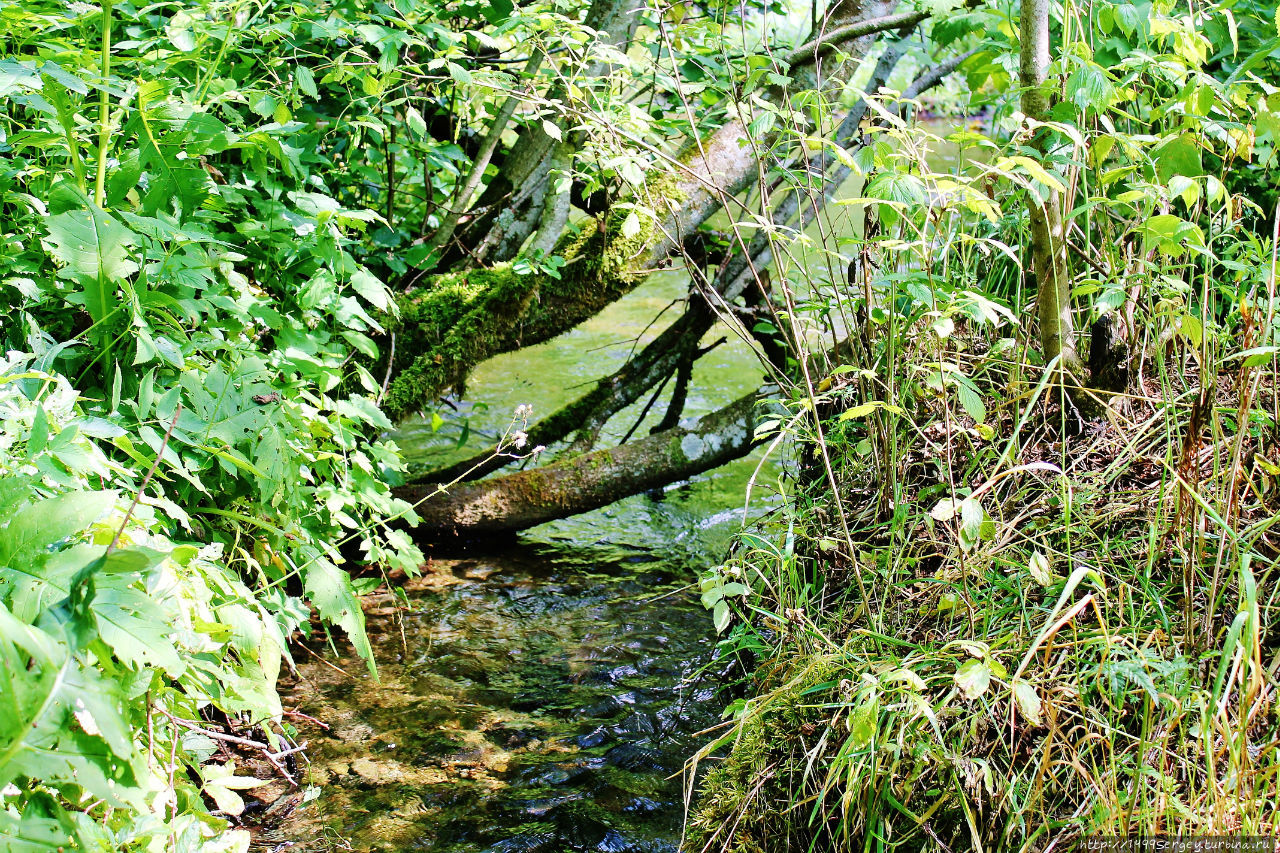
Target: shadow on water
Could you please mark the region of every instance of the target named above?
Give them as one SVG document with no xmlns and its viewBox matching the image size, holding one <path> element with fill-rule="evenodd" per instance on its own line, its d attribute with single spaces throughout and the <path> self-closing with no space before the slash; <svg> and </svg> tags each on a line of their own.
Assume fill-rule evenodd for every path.
<svg viewBox="0 0 1280 853">
<path fill-rule="evenodd" d="M 348 838 L 357 850 L 674 851 L 684 813 L 679 773 L 700 732 L 718 720 L 714 643 L 705 613 L 685 588 L 694 568 L 649 550 L 622 555 L 617 548 L 530 544 L 500 555 L 440 561 L 429 580 L 410 589 L 412 608 L 396 613 L 390 598 L 370 613 L 370 633 L 381 667 L 380 685 L 358 675 L 358 660 L 339 662 L 354 678 L 321 666 L 309 666 L 287 700 L 315 710 L 332 728 L 312 745 L 312 778 L 326 789 L 307 822 L 313 834 L 325 829 Z"/>
</svg>

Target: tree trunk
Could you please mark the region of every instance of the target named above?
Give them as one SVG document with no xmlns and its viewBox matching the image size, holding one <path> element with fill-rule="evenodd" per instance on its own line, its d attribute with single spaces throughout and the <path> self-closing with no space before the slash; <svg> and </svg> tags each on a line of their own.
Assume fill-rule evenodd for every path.
<svg viewBox="0 0 1280 853">
<path fill-rule="evenodd" d="M 409 485 L 395 488 L 395 496 L 418 505 L 416 510 L 423 523 L 417 529 L 426 537 L 465 534 L 510 532 L 605 506 L 622 498 L 694 476 L 747 454 L 754 445 L 754 410 L 758 396 L 754 392 L 700 419 L 692 428 L 674 428 L 616 447 L 584 454 L 565 461 L 488 480 L 452 486 L 446 491 L 437 486 Z"/>
<path fill-rule="evenodd" d="M 567 260 L 559 278 L 540 273 L 517 275 L 509 265 L 447 273 L 401 299 L 402 316 L 396 327 L 398 346 L 382 408 L 395 420 L 416 412 L 449 387 L 460 388 L 470 367 L 490 357 L 547 340 L 583 322 L 634 288 L 650 270 L 664 261 L 714 213 L 756 180 L 761 164 L 742 121 L 732 120 L 695 146 L 674 165 L 658 164 L 634 201 L 654 214 L 642 217 L 641 232 L 624 238 L 621 227 L 628 211 L 614 211 L 601 219 L 598 231 L 561 238 L 554 252 Z M 888 17 L 898 0 L 846 0 L 833 9 L 826 25 L 837 29 L 869 18 L 879 23 L 856 30 L 859 36 L 840 47 L 851 58 L 827 72 L 817 54 L 792 70 L 803 86 L 827 92 L 842 84 L 885 27 L 902 24 L 898 17 Z M 770 97 L 783 100 L 786 93 L 778 89 Z"/>
<path fill-rule="evenodd" d="M 468 265 L 502 263 L 515 257 L 524 241 L 536 228 L 553 182 L 549 176 L 553 151 L 558 147 L 541 122 L 535 122 L 524 128 L 505 160 L 501 170 L 486 187 L 476 206 L 481 213 L 465 227 L 457 245 L 443 255 L 440 268 L 447 269 L 461 261 Z M 599 32 L 601 43 L 625 52 L 637 29 L 644 0 L 593 0 L 583 20 L 584 27 Z M 589 79 L 607 75 L 611 69 L 607 63 L 595 62 L 583 69 L 582 76 Z M 546 99 L 553 102 L 564 96 L 564 83 L 556 82 Z M 560 235 L 554 233 L 545 239 L 552 246 Z M 575 144 L 567 161 L 570 167 L 577 149 Z M 562 133 L 566 131 L 565 122 L 559 121 Z"/>
<path fill-rule="evenodd" d="M 1070 276 L 1068 272 L 1060 193 L 1046 186 L 1047 196 L 1039 205 L 1033 193 L 1028 206 L 1032 245 L 1032 269 L 1036 287 L 1041 349 L 1047 362 L 1061 355 L 1061 376 L 1069 372 L 1081 376 L 1081 363 L 1077 354 L 1070 300 Z M 1020 76 L 1023 89 L 1021 99 L 1022 111 L 1027 118 L 1039 122 L 1047 121 L 1049 114 L 1049 92 L 1046 83 L 1050 59 L 1049 0 L 1022 0 L 1020 28 Z M 1047 152 L 1048 133 L 1042 128 L 1034 131 L 1034 144 L 1042 159 Z"/>
</svg>

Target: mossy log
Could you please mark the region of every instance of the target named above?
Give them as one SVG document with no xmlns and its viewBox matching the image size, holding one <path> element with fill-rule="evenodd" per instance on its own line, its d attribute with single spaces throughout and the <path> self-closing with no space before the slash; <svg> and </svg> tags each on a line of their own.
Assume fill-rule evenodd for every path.
<svg viewBox="0 0 1280 853">
<path fill-rule="evenodd" d="M 381 406 L 394 421 L 418 411 L 449 388 L 461 388 L 470 369 L 485 359 L 545 341 L 580 324 L 633 289 L 655 262 L 654 220 L 643 216 L 640 229 L 632 234 L 623 233 L 628 211 L 618 210 L 585 229 L 562 238 L 554 253 L 567 261 L 558 271 L 520 271 L 510 263 L 435 275 L 426 286 L 412 290 L 399 299 L 399 316 L 389 326 L 397 341 L 390 381 Z M 648 208 L 659 213 L 679 205 L 668 184 L 656 179 L 645 192 Z"/>
<path fill-rule="evenodd" d="M 396 488 L 396 496 L 416 504 L 421 523 L 417 529 L 427 536 L 512 532 L 605 506 L 625 497 L 688 478 L 748 454 L 754 443 L 756 393 L 752 393 L 698 420 L 692 427 L 676 427 L 620 446 L 588 453 L 541 467 L 473 483 L 457 484 L 445 491 L 439 486 L 410 484 Z"/>
</svg>

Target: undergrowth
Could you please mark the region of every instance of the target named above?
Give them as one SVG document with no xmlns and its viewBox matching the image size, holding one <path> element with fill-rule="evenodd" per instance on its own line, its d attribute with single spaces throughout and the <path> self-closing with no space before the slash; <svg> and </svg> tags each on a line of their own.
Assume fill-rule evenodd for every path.
<svg viewBox="0 0 1280 853">
<path fill-rule="evenodd" d="M 776 324 L 807 345 L 795 360 L 810 367 L 762 435 L 792 455 L 789 503 L 740 539 L 732 558 L 701 581 L 727 653 L 739 656 L 751 673 L 723 728 L 692 762 L 705 773 L 693 801 L 686 843 L 696 851 L 1062 849 L 1087 834 L 1276 835 L 1280 802 L 1274 620 L 1280 395 L 1277 391 L 1275 214 L 1230 191 L 1274 176 L 1272 155 L 1237 145 L 1268 120 L 1244 105 L 1257 77 L 1206 63 L 1220 37 L 1215 6 L 1184 19 L 1159 3 L 1117 31 L 1119 6 L 1073 11 L 1078 29 L 1053 66 L 1066 84 L 1043 160 L 1028 142 L 1036 131 L 998 95 L 985 128 L 933 133 L 884 106 L 854 164 L 863 175 L 857 238 L 838 243 L 796 234 L 775 235 L 785 275 Z M 1063 193 L 1075 313 L 1091 329 L 1092 377 L 1067 393 L 1035 346 L 1025 210 L 1051 192 Z M 1200 106 L 1168 110 L 1192 76 L 1205 96 Z M 957 168 L 938 171 L 931 149 L 959 147 Z"/>
<path fill-rule="evenodd" d="M 280 670 L 292 666 L 290 638 L 328 631 L 370 656 L 358 594 L 386 577 L 379 570 L 416 571 L 423 555 L 393 519 L 414 520 L 412 509 L 390 492 L 404 471 L 396 446 L 379 435 L 392 425 L 376 405 L 381 386 L 368 369 L 392 301 L 359 234 L 378 219 L 333 173 L 342 156 L 323 142 L 327 108 L 365 117 L 382 104 L 341 65 L 345 53 L 368 55 L 354 33 L 373 18 L 360 4 L 324 7 L 308 18 L 293 7 L 215 3 L 178 8 L 46 3 L 0 3 L 0 91 L 6 102 L 0 117 L 0 751 L 0 848 L 7 850 L 248 850 L 242 793 L 262 783 L 236 764 L 247 750 L 292 782 L 301 747 L 275 689 Z M 355 582 L 346 569 L 357 559 L 371 568 Z M 320 81 L 310 70 L 327 51 L 328 74 Z"/>
</svg>

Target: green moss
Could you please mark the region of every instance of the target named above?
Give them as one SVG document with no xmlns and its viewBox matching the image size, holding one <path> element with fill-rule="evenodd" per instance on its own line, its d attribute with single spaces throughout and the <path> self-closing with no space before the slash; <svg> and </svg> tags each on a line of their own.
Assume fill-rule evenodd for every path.
<svg viewBox="0 0 1280 853">
<path fill-rule="evenodd" d="M 397 335 L 394 375 L 383 401 L 383 410 L 395 421 L 423 408 L 431 399 L 450 388 L 461 388 L 471 367 L 492 356 L 547 339 L 578 324 L 628 292 L 647 274 L 648 248 L 659 236 L 653 216 L 638 215 L 640 228 L 627 237 L 622 230 L 632 210 L 616 208 L 608 213 L 600 227 L 588 228 L 563 236 L 554 252 L 567 260 L 558 279 L 541 273 L 519 274 L 508 264 L 443 274 L 399 299 L 400 316 L 391 328 Z M 682 200 L 672 175 L 664 174 L 651 179 L 636 202 L 661 217 Z"/>
<path fill-rule="evenodd" d="M 517 274 L 508 263 L 497 266 L 441 275 L 428 287 L 412 291 L 399 301 L 400 315 L 392 330 L 397 334 L 395 374 L 383 402 L 383 409 L 394 421 L 422 408 L 424 404 L 449 387 L 461 387 L 470 367 L 502 348 L 505 339 L 537 291 L 537 277 Z"/>
<path fill-rule="evenodd" d="M 791 809 L 796 792 L 788 787 L 805 771 L 806 755 L 798 746 L 812 743 L 814 736 L 804 733 L 806 728 L 830 725 L 829 711 L 808 692 L 813 686 L 830 682 L 842 672 L 838 661 L 832 656 L 800 657 L 776 673 L 770 684 L 759 685 L 759 694 L 768 694 L 758 709 L 745 717 L 727 755 L 708 774 L 699 787 L 697 806 L 689 824 L 690 849 L 723 849 L 741 853 L 769 853 L 777 848 L 778 839 L 803 837 L 810 829 L 807 808 Z M 725 826 L 734 826 L 732 837 L 724 837 Z"/>
</svg>

